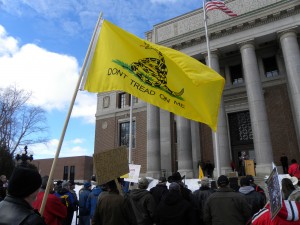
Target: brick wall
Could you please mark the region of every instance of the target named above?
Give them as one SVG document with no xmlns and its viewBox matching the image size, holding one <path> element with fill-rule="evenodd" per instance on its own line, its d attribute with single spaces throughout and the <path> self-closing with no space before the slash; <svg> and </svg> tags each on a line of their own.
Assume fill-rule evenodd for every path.
<svg viewBox="0 0 300 225">
<path fill-rule="evenodd" d="M 280 157 L 283 152 L 288 156 L 289 161 L 293 158 L 297 159 L 298 162 L 300 160 L 296 135 L 292 114 L 291 107 L 288 95 L 286 83 L 272 87 L 264 88 L 265 92 L 264 94 L 270 129 L 273 153 L 274 160 L 276 165 L 281 165 L 280 160 L 279 162 Z"/>
<path fill-rule="evenodd" d="M 118 120 L 127 119 L 129 120 L 129 116 L 125 115 L 113 117 L 110 118 L 100 119 L 96 121 L 95 151 L 93 152 L 97 153 L 106 150 L 113 149 L 119 147 L 119 142 L 118 137 L 119 139 L 118 128 Z M 141 165 L 141 173 L 145 173 L 147 169 L 147 154 L 146 150 L 147 146 L 147 124 L 146 111 L 141 112 L 133 113 L 133 117 L 135 118 L 136 124 L 136 147 L 132 149 L 132 159 L 134 164 Z M 107 127 L 103 130 L 103 123 L 107 123 Z"/>
<path fill-rule="evenodd" d="M 69 168 L 69 172 L 71 166 L 75 166 L 75 180 L 90 180 L 93 173 L 93 161 L 92 157 L 88 156 L 78 156 L 76 157 L 70 157 L 58 158 L 53 176 L 53 179 L 58 180 L 62 180 L 63 178 L 64 166 L 68 166 Z M 36 165 L 40 172 L 41 176 L 49 175 L 52 165 L 53 161 L 53 157 L 49 159 L 41 159 L 33 160 L 33 162 L 32 163 Z"/>
</svg>

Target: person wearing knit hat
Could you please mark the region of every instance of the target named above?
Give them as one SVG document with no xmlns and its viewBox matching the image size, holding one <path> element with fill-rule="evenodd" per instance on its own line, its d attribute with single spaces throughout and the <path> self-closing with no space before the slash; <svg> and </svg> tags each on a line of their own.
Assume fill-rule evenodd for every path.
<svg viewBox="0 0 300 225">
<path fill-rule="evenodd" d="M 203 217 L 205 224 L 215 224 L 217 220 L 219 224 L 225 224 L 244 225 L 251 217 L 251 207 L 247 202 L 244 196 L 236 192 L 232 189 L 228 187 L 229 181 L 226 175 L 221 175 L 217 181 L 219 188 L 213 193 L 209 196 L 206 202 L 204 209 Z"/>
<path fill-rule="evenodd" d="M 134 189 L 129 192 L 129 197 L 132 204 L 132 207 L 138 224 L 153 224 L 154 222 L 154 215 L 156 207 L 156 203 L 153 197 L 149 191 L 147 190 L 149 183 L 146 177 L 141 177 L 138 182 L 138 189 Z"/>
<path fill-rule="evenodd" d="M 46 225 L 42 217 L 32 208 L 32 204 L 34 200 L 35 200 L 42 183 L 41 177 L 37 170 L 35 169 L 28 168 L 24 166 L 19 166 L 14 169 L 12 174 L 9 180 L 9 183 L 7 191 L 8 193 L 6 197 L 0 204 L 0 225 L 19 224 L 44 225 Z"/>
</svg>

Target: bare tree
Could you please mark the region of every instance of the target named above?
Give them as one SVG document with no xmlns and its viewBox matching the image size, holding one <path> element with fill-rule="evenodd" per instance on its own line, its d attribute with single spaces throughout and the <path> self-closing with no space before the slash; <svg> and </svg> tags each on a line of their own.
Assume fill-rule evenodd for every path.
<svg viewBox="0 0 300 225">
<path fill-rule="evenodd" d="M 48 141 L 48 130 L 45 112 L 42 108 L 28 104 L 32 93 L 27 92 L 24 90 L 19 90 L 15 87 L 11 86 L 4 89 L 0 89 L 0 146 L 5 146 L 9 150 L 11 155 L 13 155 L 19 147 L 23 147 L 27 145 L 38 143 L 44 143 Z"/>
</svg>

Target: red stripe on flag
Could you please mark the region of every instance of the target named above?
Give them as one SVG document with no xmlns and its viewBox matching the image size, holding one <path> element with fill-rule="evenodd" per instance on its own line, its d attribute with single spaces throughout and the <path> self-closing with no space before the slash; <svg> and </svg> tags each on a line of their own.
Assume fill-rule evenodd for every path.
<svg viewBox="0 0 300 225">
<path fill-rule="evenodd" d="M 205 5 L 205 9 L 207 12 L 213 10 L 220 10 L 232 17 L 237 16 L 237 14 L 235 13 L 227 7 L 223 1 L 207 1 Z"/>
</svg>

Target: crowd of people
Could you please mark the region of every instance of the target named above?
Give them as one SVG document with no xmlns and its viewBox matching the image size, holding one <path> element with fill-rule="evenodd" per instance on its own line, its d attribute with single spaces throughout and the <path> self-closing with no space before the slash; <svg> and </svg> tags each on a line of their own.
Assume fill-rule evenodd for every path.
<svg viewBox="0 0 300 225">
<path fill-rule="evenodd" d="M 8 182 L 5 176 L 1 176 L 0 225 L 20 224 L 25 225 L 71 225 L 74 217 L 80 225 L 170 225 L 242 225 L 250 224 L 257 225 L 271 225 L 300 224 L 300 190 L 297 177 L 282 179 L 282 206 L 275 217 L 272 213 L 271 207 L 263 188 L 254 183 L 254 178 L 248 175 L 235 180 L 224 175 L 219 176 L 216 183 L 206 176 L 199 181 L 199 189 L 193 192 L 183 183 L 184 178 L 179 172 L 175 172 L 172 176 L 159 178 L 157 185 L 149 189 L 149 180 L 145 177 L 140 178 L 136 188 L 128 188 L 122 179 L 115 180 L 93 187 L 90 181 L 84 182 L 83 188 L 79 190 L 78 194 L 74 192 L 75 185 L 74 181 L 62 181 L 54 183 L 48 176 L 41 177 L 37 169 L 18 165 L 14 170 Z M 47 185 L 50 187 L 42 217 L 40 213 Z M 76 215 L 79 211 L 78 220 Z"/>
</svg>

